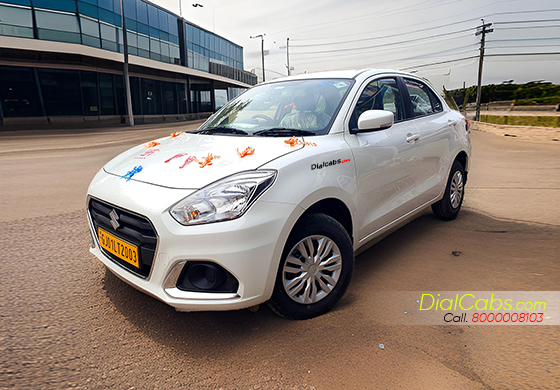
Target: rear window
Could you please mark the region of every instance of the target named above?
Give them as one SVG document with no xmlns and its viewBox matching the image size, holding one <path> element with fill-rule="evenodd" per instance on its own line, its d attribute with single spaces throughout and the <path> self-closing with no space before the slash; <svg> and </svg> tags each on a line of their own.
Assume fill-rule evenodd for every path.
<svg viewBox="0 0 560 390">
<path fill-rule="evenodd" d="M 412 108 L 413 117 L 416 117 L 426 115 L 443 111 L 443 107 L 439 98 L 433 93 L 431 89 L 424 84 L 416 80 L 404 79 L 405 84 L 407 88 L 410 97 Z"/>
</svg>

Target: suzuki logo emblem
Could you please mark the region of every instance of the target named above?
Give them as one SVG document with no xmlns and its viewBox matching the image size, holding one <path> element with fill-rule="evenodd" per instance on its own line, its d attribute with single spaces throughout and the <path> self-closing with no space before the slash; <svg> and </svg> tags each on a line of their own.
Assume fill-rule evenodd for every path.
<svg viewBox="0 0 560 390">
<path fill-rule="evenodd" d="M 119 217 L 116 211 L 113 209 L 109 214 L 110 218 L 111 218 L 110 222 L 113 228 L 116 230 L 120 225 L 118 221 L 119 219 Z"/>
</svg>

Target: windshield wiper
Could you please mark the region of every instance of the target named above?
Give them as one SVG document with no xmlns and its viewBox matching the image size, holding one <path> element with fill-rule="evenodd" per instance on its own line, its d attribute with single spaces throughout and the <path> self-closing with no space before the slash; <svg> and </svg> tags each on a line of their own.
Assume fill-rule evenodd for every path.
<svg viewBox="0 0 560 390">
<path fill-rule="evenodd" d="M 223 126 L 220 126 L 216 127 L 212 127 L 203 129 L 195 132 L 197 134 L 202 134 L 206 135 L 215 134 L 230 134 L 245 135 L 249 135 L 248 133 L 242 130 Z"/>
<path fill-rule="evenodd" d="M 283 128 L 270 128 L 272 129 L 263 130 L 253 133 L 254 136 L 291 136 L 289 135 L 296 136 L 312 136 L 317 135 L 311 131 L 295 129 Z"/>
</svg>

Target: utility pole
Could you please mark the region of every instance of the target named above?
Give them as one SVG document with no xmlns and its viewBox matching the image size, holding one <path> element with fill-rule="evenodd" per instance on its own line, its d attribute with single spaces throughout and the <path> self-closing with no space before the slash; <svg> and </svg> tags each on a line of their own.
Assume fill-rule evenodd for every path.
<svg viewBox="0 0 560 390">
<path fill-rule="evenodd" d="M 265 70 L 264 51 L 264 36 L 267 34 L 259 34 L 261 35 L 251 36 L 249 37 L 252 39 L 257 38 L 261 38 L 261 46 L 262 64 L 263 78 L 263 82 L 265 82 Z"/>
<path fill-rule="evenodd" d="M 287 44 L 286 48 L 287 52 L 287 66 L 288 76 L 292 75 L 291 74 L 290 64 L 289 59 L 289 38 L 287 38 Z"/>
<path fill-rule="evenodd" d="M 484 19 L 480 19 L 482 20 L 482 25 L 477 27 L 478 30 L 475 34 L 475 36 L 481 35 L 480 48 L 479 66 L 478 73 L 478 85 L 477 90 L 476 109 L 475 120 L 478 121 L 480 120 L 481 90 L 482 85 L 482 75 L 484 55 L 485 49 L 485 42 L 486 34 L 493 32 L 495 30 L 488 28 L 492 26 L 492 23 L 484 23 Z"/>
<path fill-rule="evenodd" d="M 125 21 L 124 9 L 122 0 L 120 2 L 122 20 L 123 40 L 123 52 L 124 58 L 123 71 L 123 75 L 125 87 L 126 100 L 126 104 L 129 121 L 129 126 L 134 126 L 134 117 L 132 103 L 131 95 L 130 82 L 128 68 L 128 52 L 127 31 Z"/>
</svg>

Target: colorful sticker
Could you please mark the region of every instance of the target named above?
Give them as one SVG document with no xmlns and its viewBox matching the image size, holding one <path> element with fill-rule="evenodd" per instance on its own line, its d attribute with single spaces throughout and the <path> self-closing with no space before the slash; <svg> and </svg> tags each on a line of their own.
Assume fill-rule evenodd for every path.
<svg viewBox="0 0 560 390">
<path fill-rule="evenodd" d="M 169 135 L 174 138 L 180 135 L 182 132 L 176 132 L 178 133 L 173 132 Z"/>
<path fill-rule="evenodd" d="M 240 153 L 239 149 L 236 149 L 237 153 L 241 159 L 242 158 L 251 155 L 252 155 L 255 153 L 255 149 L 251 147 L 247 147 L 246 149 L 241 152 Z"/>
<path fill-rule="evenodd" d="M 146 147 L 144 148 L 150 148 L 160 145 L 160 143 L 155 141 L 153 141 L 149 142 L 147 145 L 143 145 Z"/>
<path fill-rule="evenodd" d="M 134 158 L 136 159 L 145 159 L 145 158 L 150 156 L 155 153 L 161 151 L 158 149 L 151 149 L 147 150 L 138 156 Z"/>
<path fill-rule="evenodd" d="M 189 155 L 185 153 L 179 153 L 181 154 L 177 154 L 164 162 L 167 163 L 173 160 L 173 159 Z"/>
<path fill-rule="evenodd" d="M 291 145 L 289 146 L 294 147 L 298 145 L 303 145 L 308 146 L 315 147 L 318 145 L 317 144 L 310 142 L 304 142 L 296 137 L 294 135 L 293 137 L 289 139 L 284 141 L 285 143 Z"/>
<path fill-rule="evenodd" d="M 289 139 L 284 141 L 284 142 L 292 147 L 294 147 L 300 143 L 301 141 L 297 138 L 294 135 L 293 137 Z"/>
<path fill-rule="evenodd" d="M 183 168 L 192 162 L 196 160 L 196 158 L 192 156 L 188 157 L 185 161 L 184 164 L 179 167 L 181 169 Z"/>
<path fill-rule="evenodd" d="M 126 173 L 125 175 L 121 176 L 121 178 L 125 178 L 127 182 L 136 174 L 142 171 L 143 167 L 141 166 L 135 166 L 132 170 Z"/>
<path fill-rule="evenodd" d="M 221 157 L 219 156 L 212 155 L 210 152 L 210 154 L 201 161 L 200 161 L 195 157 L 194 156 L 194 161 L 196 161 L 200 166 L 200 168 L 203 168 L 207 166 L 212 165 L 212 161 L 215 159 L 219 159 Z"/>
</svg>

